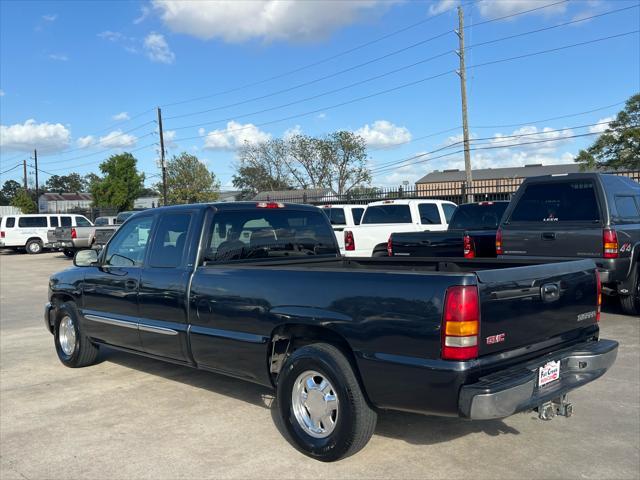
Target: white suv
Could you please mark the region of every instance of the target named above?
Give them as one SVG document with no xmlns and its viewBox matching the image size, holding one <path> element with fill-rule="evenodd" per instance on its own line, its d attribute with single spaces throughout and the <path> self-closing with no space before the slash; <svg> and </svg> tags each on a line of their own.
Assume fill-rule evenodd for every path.
<svg viewBox="0 0 640 480">
<path fill-rule="evenodd" d="M 90 221 L 81 215 L 73 214 L 23 214 L 18 215 L 10 215 L 0 218 L 0 248 L 9 248 L 14 250 L 25 249 L 28 254 L 37 254 L 42 252 L 48 242 L 47 233 L 49 229 L 53 229 L 57 227 L 74 227 L 88 225 L 92 225 Z"/>
<path fill-rule="evenodd" d="M 449 221 L 456 207 L 456 203 L 440 200 L 413 200 L 384 200 L 370 203 L 365 210 L 360 225 L 355 226 L 344 230 L 344 252 L 346 256 L 356 256 L 363 257 L 387 255 L 386 246 L 391 233 L 419 231 L 447 231 Z"/>
</svg>

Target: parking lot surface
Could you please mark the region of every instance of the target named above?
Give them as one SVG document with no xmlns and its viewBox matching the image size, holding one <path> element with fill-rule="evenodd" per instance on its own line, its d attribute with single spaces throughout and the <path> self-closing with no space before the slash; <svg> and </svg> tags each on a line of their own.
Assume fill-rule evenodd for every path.
<svg viewBox="0 0 640 480">
<path fill-rule="evenodd" d="M 0 253 L 0 476 L 3 480 L 31 478 L 310 478 L 491 478 L 596 478 L 635 479 L 640 477 L 640 319 L 619 314 L 615 301 L 605 305 L 600 336 L 620 341 L 618 361 L 606 376 L 570 395 L 575 416 L 543 423 L 532 413 L 520 414 L 503 420 L 476 422 L 392 412 L 380 413 L 375 435 L 363 451 L 338 463 L 324 464 L 299 454 L 280 434 L 272 393 L 263 387 L 206 372 L 104 349 L 98 365 L 82 369 L 68 369 L 57 360 L 51 336 L 45 329 L 42 317 L 49 273 L 69 267 L 71 262 L 59 253 L 32 255 Z"/>
</svg>

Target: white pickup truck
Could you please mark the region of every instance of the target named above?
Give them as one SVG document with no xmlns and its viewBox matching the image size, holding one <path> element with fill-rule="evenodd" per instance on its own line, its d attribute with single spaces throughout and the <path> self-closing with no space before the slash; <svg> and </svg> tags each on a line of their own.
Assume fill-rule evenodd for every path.
<svg viewBox="0 0 640 480">
<path fill-rule="evenodd" d="M 360 225 L 355 226 L 344 230 L 344 252 L 346 256 L 360 257 L 387 256 L 387 241 L 392 233 L 426 231 L 447 231 L 449 221 L 457 205 L 448 201 L 423 199 L 425 200 L 412 199 L 410 200 L 387 200 L 370 203 L 365 210 Z"/>
<path fill-rule="evenodd" d="M 344 230 L 359 225 L 366 205 L 352 204 L 335 204 L 333 205 L 324 205 L 320 207 L 329 219 L 333 229 L 340 249 L 341 254 L 345 255 L 344 234 Z"/>
</svg>

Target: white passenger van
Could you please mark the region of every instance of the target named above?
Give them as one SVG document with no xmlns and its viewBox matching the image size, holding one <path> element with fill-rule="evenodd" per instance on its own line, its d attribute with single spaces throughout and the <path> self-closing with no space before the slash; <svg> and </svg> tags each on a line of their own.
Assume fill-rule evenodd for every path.
<svg viewBox="0 0 640 480">
<path fill-rule="evenodd" d="M 47 233 L 49 229 L 53 229 L 59 227 L 92 226 L 91 222 L 84 216 L 76 214 L 23 214 L 19 215 L 10 215 L 0 218 L 0 248 L 7 248 L 15 250 L 25 249 L 28 254 L 37 254 L 43 251 L 47 242 Z"/>
</svg>

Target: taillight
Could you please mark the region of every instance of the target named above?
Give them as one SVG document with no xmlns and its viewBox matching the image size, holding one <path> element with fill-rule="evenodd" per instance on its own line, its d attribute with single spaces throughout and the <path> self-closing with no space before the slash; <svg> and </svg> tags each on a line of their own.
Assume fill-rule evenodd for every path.
<svg viewBox="0 0 640 480">
<path fill-rule="evenodd" d="M 4 231 L 0 231 L 0 238 L 5 238 L 5 233 Z"/>
<path fill-rule="evenodd" d="M 469 235 L 464 235 L 463 242 L 464 254 L 464 258 L 475 258 L 476 254 L 475 253 L 475 248 L 474 243 L 472 239 Z"/>
<path fill-rule="evenodd" d="M 286 206 L 282 203 L 278 202 L 258 202 L 256 205 L 257 208 L 263 208 L 272 209 L 283 208 Z"/>
<path fill-rule="evenodd" d="M 344 236 L 345 250 L 350 251 L 354 251 L 355 249 L 355 244 L 353 234 L 351 231 L 344 231 Z"/>
<path fill-rule="evenodd" d="M 387 244 L 387 250 L 388 256 L 393 256 L 393 248 L 392 235 L 390 235 Z"/>
<path fill-rule="evenodd" d="M 617 234 L 615 230 L 611 229 L 603 229 L 603 258 L 618 258 L 619 255 L 618 250 L 618 243 Z"/>
<path fill-rule="evenodd" d="M 601 315 L 602 293 L 602 286 L 600 277 L 600 273 L 597 269 L 595 272 L 596 274 L 597 296 L 596 317 L 596 321 L 599 322 L 600 320 Z"/>
<path fill-rule="evenodd" d="M 442 328 L 442 358 L 446 360 L 467 360 L 477 358 L 478 352 L 479 317 L 480 313 L 478 291 L 476 286 L 452 286 L 447 289 L 445 298 Z"/>
<path fill-rule="evenodd" d="M 71 237 L 72 239 L 76 239 L 77 237 L 77 232 L 75 228 L 72 228 L 71 231 Z"/>
<path fill-rule="evenodd" d="M 502 236 L 502 232 L 501 228 L 498 228 L 496 235 L 495 245 L 496 249 L 496 255 L 502 255 L 503 253 Z"/>
</svg>

